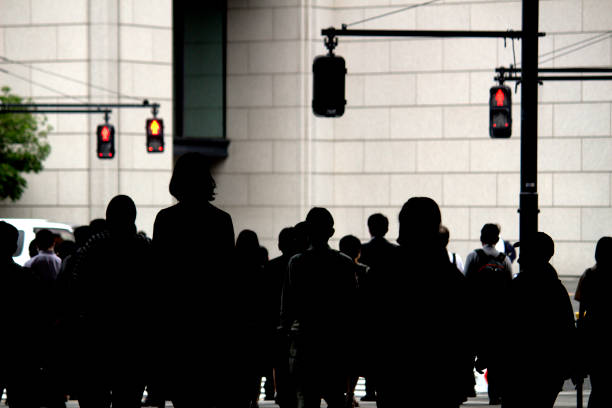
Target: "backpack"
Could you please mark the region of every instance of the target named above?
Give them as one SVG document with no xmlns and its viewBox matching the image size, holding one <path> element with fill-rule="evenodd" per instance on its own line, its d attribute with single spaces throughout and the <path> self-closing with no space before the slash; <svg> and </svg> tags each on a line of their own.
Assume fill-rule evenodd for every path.
<svg viewBox="0 0 612 408">
<path fill-rule="evenodd" d="M 507 273 L 506 268 L 504 261 L 506 256 L 504 253 L 500 253 L 495 257 L 488 255 L 482 249 L 478 249 L 475 251 L 479 258 L 477 258 L 479 266 L 477 270 L 479 276 L 480 275 L 486 273 L 492 276 L 497 275 L 501 275 Z"/>
</svg>

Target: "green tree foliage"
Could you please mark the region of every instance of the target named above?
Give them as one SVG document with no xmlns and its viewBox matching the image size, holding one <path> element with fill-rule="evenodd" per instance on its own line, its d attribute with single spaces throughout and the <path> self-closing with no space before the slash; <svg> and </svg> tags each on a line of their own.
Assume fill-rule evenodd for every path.
<svg viewBox="0 0 612 408">
<path fill-rule="evenodd" d="M 50 155 L 50 146 L 46 140 L 46 136 L 53 129 L 46 123 L 46 117 L 37 118 L 29 113 L 17 113 L 13 114 L 0 114 L 0 199 L 10 198 L 13 202 L 19 199 L 27 186 L 27 182 L 21 174 L 31 172 L 39 173 L 43 168 L 42 162 Z M 2 87 L 0 97 L 0 101 L 4 104 L 23 104 L 23 99 L 16 95 L 10 94 L 10 88 Z"/>
</svg>

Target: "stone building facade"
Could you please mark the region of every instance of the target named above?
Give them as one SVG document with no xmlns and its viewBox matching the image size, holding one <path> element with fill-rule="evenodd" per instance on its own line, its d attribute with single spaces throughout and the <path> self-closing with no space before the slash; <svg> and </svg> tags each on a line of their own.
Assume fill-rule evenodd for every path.
<svg viewBox="0 0 612 408">
<path fill-rule="evenodd" d="M 340 38 L 336 53 L 347 61 L 346 114 L 338 119 L 316 118 L 311 111 L 313 57 L 325 53 L 321 28 L 349 24 L 420 3 L 415 0 L 228 0 L 227 5 L 226 48 L 226 138 L 230 141 L 228 158 L 218 161 L 213 171 L 218 185 L 217 204 L 233 215 L 236 233 L 245 228 L 254 229 L 273 256 L 276 252 L 276 237 L 281 228 L 299 222 L 313 205 L 329 207 L 336 220 L 336 240 L 349 233 L 367 240 L 366 218 L 373 212 L 384 212 L 391 221 L 390 239 L 396 238 L 398 209 L 412 195 L 428 195 L 438 202 L 451 235 L 451 249 L 464 256 L 478 244 L 480 227 L 487 222 L 499 222 L 504 239 L 517 241 L 520 158 L 520 86 L 514 96 L 514 126 L 512 139 L 488 138 L 488 93 L 494 83 L 494 68 L 520 62 L 520 41 L 494 39 Z M 134 101 L 145 97 L 161 103 L 169 141 L 172 136 L 172 1 L 108 0 L 17 1 L 0 0 L 0 54 L 26 65 L 1 63 L 0 67 L 30 79 L 28 83 L 0 71 L 0 82 L 39 102 L 67 100 L 36 84 L 43 83 L 84 101 Z M 555 266 L 562 275 L 578 274 L 593 262 L 594 244 L 599 237 L 612 234 L 612 82 L 546 82 L 539 90 L 539 182 L 540 228 L 556 240 Z M 28 177 L 31 186 L 21 202 L 0 205 L 0 216 L 40 217 L 77 224 L 101 215 L 106 201 L 118 192 L 133 196 L 139 208 L 139 227 L 150 233 L 156 210 L 173 202 L 166 189 L 173 164 L 171 147 L 162 155 L 148 155 L 144 148 L 144 121 L 150 113 L 135 109 L 114 111 L 111 117 L 119 134 L 118 160 L 100 161 L 94 157 L 94 129 L 102 119 L 91 115 L 49 116 L 55 130 L 49 138 L 54 149 L 43 173 Z M 540 30 L 547 33 L 540 41 L 540 67 L 612 67 L 612 3 L 606 0 L 540 0 Z M 442 0 L 351 26 L 355 28 L 495 30 L 521 30 L 521 0 Z M 81 79 L 81 84 L 46 74 L 39 68 Z M 87 86 L 89 82 L 114 93 Z"/>
</svg>

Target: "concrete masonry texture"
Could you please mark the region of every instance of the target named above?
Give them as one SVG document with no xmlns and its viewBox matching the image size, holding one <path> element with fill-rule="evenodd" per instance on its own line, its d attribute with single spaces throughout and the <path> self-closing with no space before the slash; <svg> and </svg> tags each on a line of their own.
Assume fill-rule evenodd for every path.
<svg viewBox="0 0 612 408">
<path fill-rule="evenodd" d="M 228 0 L 227 41 L 227 137 L 230 141 L 229 157 L 213 169 L 219 186 L 216 204 L 232 213 L 237 234 L 242 228 L 253 228 L 274 257 L 277 235 L 282 227 L 297 223 L 313 205 L 327 205 L 336 219 L 336 240 L 349 233 L 367 240 L 367 215 L 380 211 L 391 219 L 390 239 L 397 236 L 396 216 L 402 203 L 412 195 L 429 195 L 441 205 L 444 223 L 450 227 L 452 249 L 464 257 L 478 242 L 480 228 L 484 222 L 500 222 L 504 239 L 517 240 L 520 157 L 520 86 L 513 96 L 513 137 L 508 140 L 489 140 L 487 102 L 495 67 L 514 63 L 512 42 L 499 39 L 424 39 L 340 38 L 336 53 L 347 59 L 347 111 L 341 119 L 315 118 L 310 111 L 313 57 L 326 52 L 319 29 L 354 22 L 419 2 L 410 0 Z M 127 101 L 146 98 L 161 102 L 168 141 L 172 135 L 172 2 L 168 0 L 62 0 L 62 8 L 47 0 L 16 1 L 0 0 L 0 54 L 24 65 L 2 63 L 0 67 L 31 80 L 23 81 L 0 71 L 0 83 L 40 102 L 69 100 L 36 84 L 43 83 L 75 99 L 87 101 Z M 612 185 L 611 82 L 546 83 L 539 90 L 539 177 L 540 229 L 550 233 L 558 245 L 553 262 L 561 274 L 579 274 L 593 262 L 594 245 L 599 236 L 612 234 Z M 156 212 L 173 201 L 166 188 L 172 169 L 172 148 L 162 155 L 148 155 L 144 148 L 143 122 L 151 113 L 139 110 L 120 110 L 112 114 L 119 136 L 117 161 L 101 162 L 94 157 L 94 130 L 102 117 L 48 115 L 54 130 L 49 137 L 53 150 L 43 173 L 27 176 L 30 187 L 20 203 L 1 202 L 0 216 L 41 217 L 78 225 L 101 215 L 110 197 L 119 193 L 132 195 L 139 208 L 138 227 L 150 233 Z M 548 34 L 540 40 L 541 67 L 612 66 L 612 41 L 609 36 L 580 50 L 562 55 L 571 45 L 611 30 L 612 3 L 605 0 L 540 0 L 540 29 Z M 353 28 L 494 30 L 521 29 L 521 1 L 446 0 L 360 24 Z M 40 70 L 67 75 L 82 82 L 68 81 Z M 109 93 L 83 85 L 88 82 L 113 91 Z M 520 42 L 514 42 L 515 56 L 520 63 Z"/>
</svg>

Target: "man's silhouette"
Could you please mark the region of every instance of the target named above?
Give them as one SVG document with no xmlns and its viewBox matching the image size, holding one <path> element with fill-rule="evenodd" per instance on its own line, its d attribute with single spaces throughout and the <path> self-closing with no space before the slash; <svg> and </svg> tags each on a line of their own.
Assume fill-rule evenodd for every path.
<svg viewBox="0 0 612 408">
<path fill-rule="evenodd" d="M 465 303 L 466 295 L 463 275 L 451 264 L 445 249 L 440 242 L 439 229 L 441 218 L 439 207 L 433 200 L 425 197 L 413 197 L 404 204 L 399 216 L 400 228 L 398 241 L 400 245 L 388 261 L 388 267 L 370 270 L 370 278 L 367 282 L 372 286 L 373 308 L 372 330 L 376 335 L 373 344 L 373 370 L 377 380 L 377 403 L 379 408 L 392 408 L 409 405 L 417 407 L 432 404 L 438 407 L 457 407 L 465 400 L 468 381 L 472 381 L 472 363 L 470 350 L 463 338 L 469 317 Z"/>
<path fill-rule="evenodd" d="M 609 294 L 612 283 L 612 237 L 605 236 L 599 239 L 596 246 L 595 255 L 596 264 L 583 272 L 574 298 L 580 302 L 580 314 L 579 326 L 581 355 L 584 359 L 583 370 L 590 376 L 591 390 L 588 404 L 589 408 L 607 407 L 609 403 L 609 398 L 606 394 L 606 387 L 612 383 L 612 337 L 610 333 L 610 322 L 612 315 L 612 300 Z"/>
<path fill-rule="evenodd" d="M 0 338 L 0 383 L 6 386 L 8 399 L 11 407 L 39 408 L 39 403 L 36 399 L 40 392 L 38 375 L 39 363 L 37 356 L 40 347 L 40 334 L 37 323 L 39 311 L 36 283 L 33 276 L 29 270 L 21 267 L 13 261 L 12 257 L 17 248 L 18 232 L 15 227 L 0 220 L 0 289 L 3 293 L 0 297 L 0 318 L 3 334 Z"/>
<path fill-rule="evenodd" d="M 464 266 L 463 261 L 459 254 L 452 252 L 447 249 L 448 254 L 450 260 L 453 265 L 457 267 L 458 270 L 464 273 Z M 449 229 L 446 226 L 442 225 L 440 227 L 440 233 L 442 244 L 446 249 L 449 243 L 450 235 Z"/>
<path fill-rule="evenodd" d="M 286 227 L 281 230 L 278 237 L 278 248 L 281 252 L 281 255 L 269 261 L 265 267 L 265 273 L 269 281 L 272 291 L 267 305 L 271 325 L 273 325 L 276 331 L 280 323 L 280 310 L 282 290 L 287 273 L 288 264 L 290 259 L 297 251 L 296 244 L 296 230 L 292 227 Z M 282 408 L 291 408 L 296 406 L 295 392 L 295 388 L 292 384 L 289 375 L 288 359 L 289 351 L 286 337 L 277 332 L 274 339 L 273 350 L 273 359 L 276 388 L 276 402 Z"/>
<path fill-rule="evenodd" d="M 243 342 L 249 341 L 242 318 L 245 307 L 241 298 L 242 284 L 233 274 L 234 229 L 230 215 L 209 203 L 214 199 L 215 184 L 205 157 L 197 153 L 187 153 L 177 160 L 170 183 L 170 193 L 178 200 L 177 204 L 160 211 L 155 220 L 153 239 L 159 275 L 159 296 L 166 300 L 160 304 L 158 330 L 160 341 L 159 348 L 167 398 L 172 400 L 175 407 L 227 407 L 236 408 L 248 406 L 250 386 L 245 371 L 245 358 L 241 353 Z"/>
<path fill-rule="evenodd" d="M 24 264 L 24 267 L 31 268 L 35 275 L 38 276 L 41 281 L 49 284 L 55 280 L 60 271 L 62 263 L 61 259 L 54 251 L 55 245 L 54 236 L 52 232 L 46 229 L 42 229 L 36 233 L 36 237 L 35 241 L 38 249 L 38 254 L 33 257 Z"/>
<path fill-rule="evenodd" d="M 281 323 L 291 338 L 291 369 L 297 385 L 298 408 L 320 407 L 321 398 L 325 399 L 330 408 L 339 408 L 344 406 L 349 370 L 349 360 L 353 355 L 351 348 L 351 340 L 353 332 L 353 319 L 355 307 L 356 283 L 354 264 L 350 258 L 328 247 L 328 241 L 334 232 L 334 220 L 327 209 L 316 207 L 310 210 L 306 218 L 311 245 L 309 249 L 291 258 L 288 275 L 282 295 Z"/>
<path fill-rule="evenodd" d="M 150 298 L 151 274 L 153 259 L 151 241 L 135 232 L 136 208 L 131 198 L 124 195 L 117 195 L 109 203 L 106 210 L 107 230 L 92 237 L 79 251 L 74 266 L 75 281 L 71 287 L 79 316 L 78 325 L 78 348 L 76 360 L 80 363 L 79 372 L 79 405 L 84 408 L 118 406 L 139 408 L 147 374 L 146 359 L 149 341 L 141 329 L 150 325 L 152 297 Z"/>
<path fill-rule="evenodd" d="M 491 405 L 501 404 L 498 378 L 499 368 L 491 361 L 487 361 L 487 356 L 494 352 L 496 348 L 501 346 L 498 340 L 499 332 L 499 320 L 504 307 L 504 303 L 512 278 L 512 269 L 511 262 L 505 254 L 498 252 L 495 246 L 499 240 L 500 228 L 495 224 L 488 223 L 482 227 L 480 238 L 483 247 L 469 253 L 466 259 L 464 270 L 472 303 L 471 309 L 479 316 L 479 335 L 475 337 L 475 350 L 478 358 L 476 368 L 480 371 L 487 366 L 488 394 Z"/>
<path fill-rule="evenodd" d="M 522 249 L 519 259 L 522 271 L 511 282 L 505 313 L 501 320 L 502 328 L 498 337 L 500 345 L 494 358 L 498 359 L 502 400 L 502 406 L 506 408 L 525 407 L 552 408 L 565 380 L 574 375 L 572 357 L 566 352 L 575 346 L 575 326 L 572 306 L 567 291 L 559 279 L 555 270 L 549 262 L 554 253 L 554 241 L 544 232 L 537 232 L 531 240 L 520 243 Z M 532 250 L 528 252 L 524 251 L 524 246 Z"/>
</svg>

